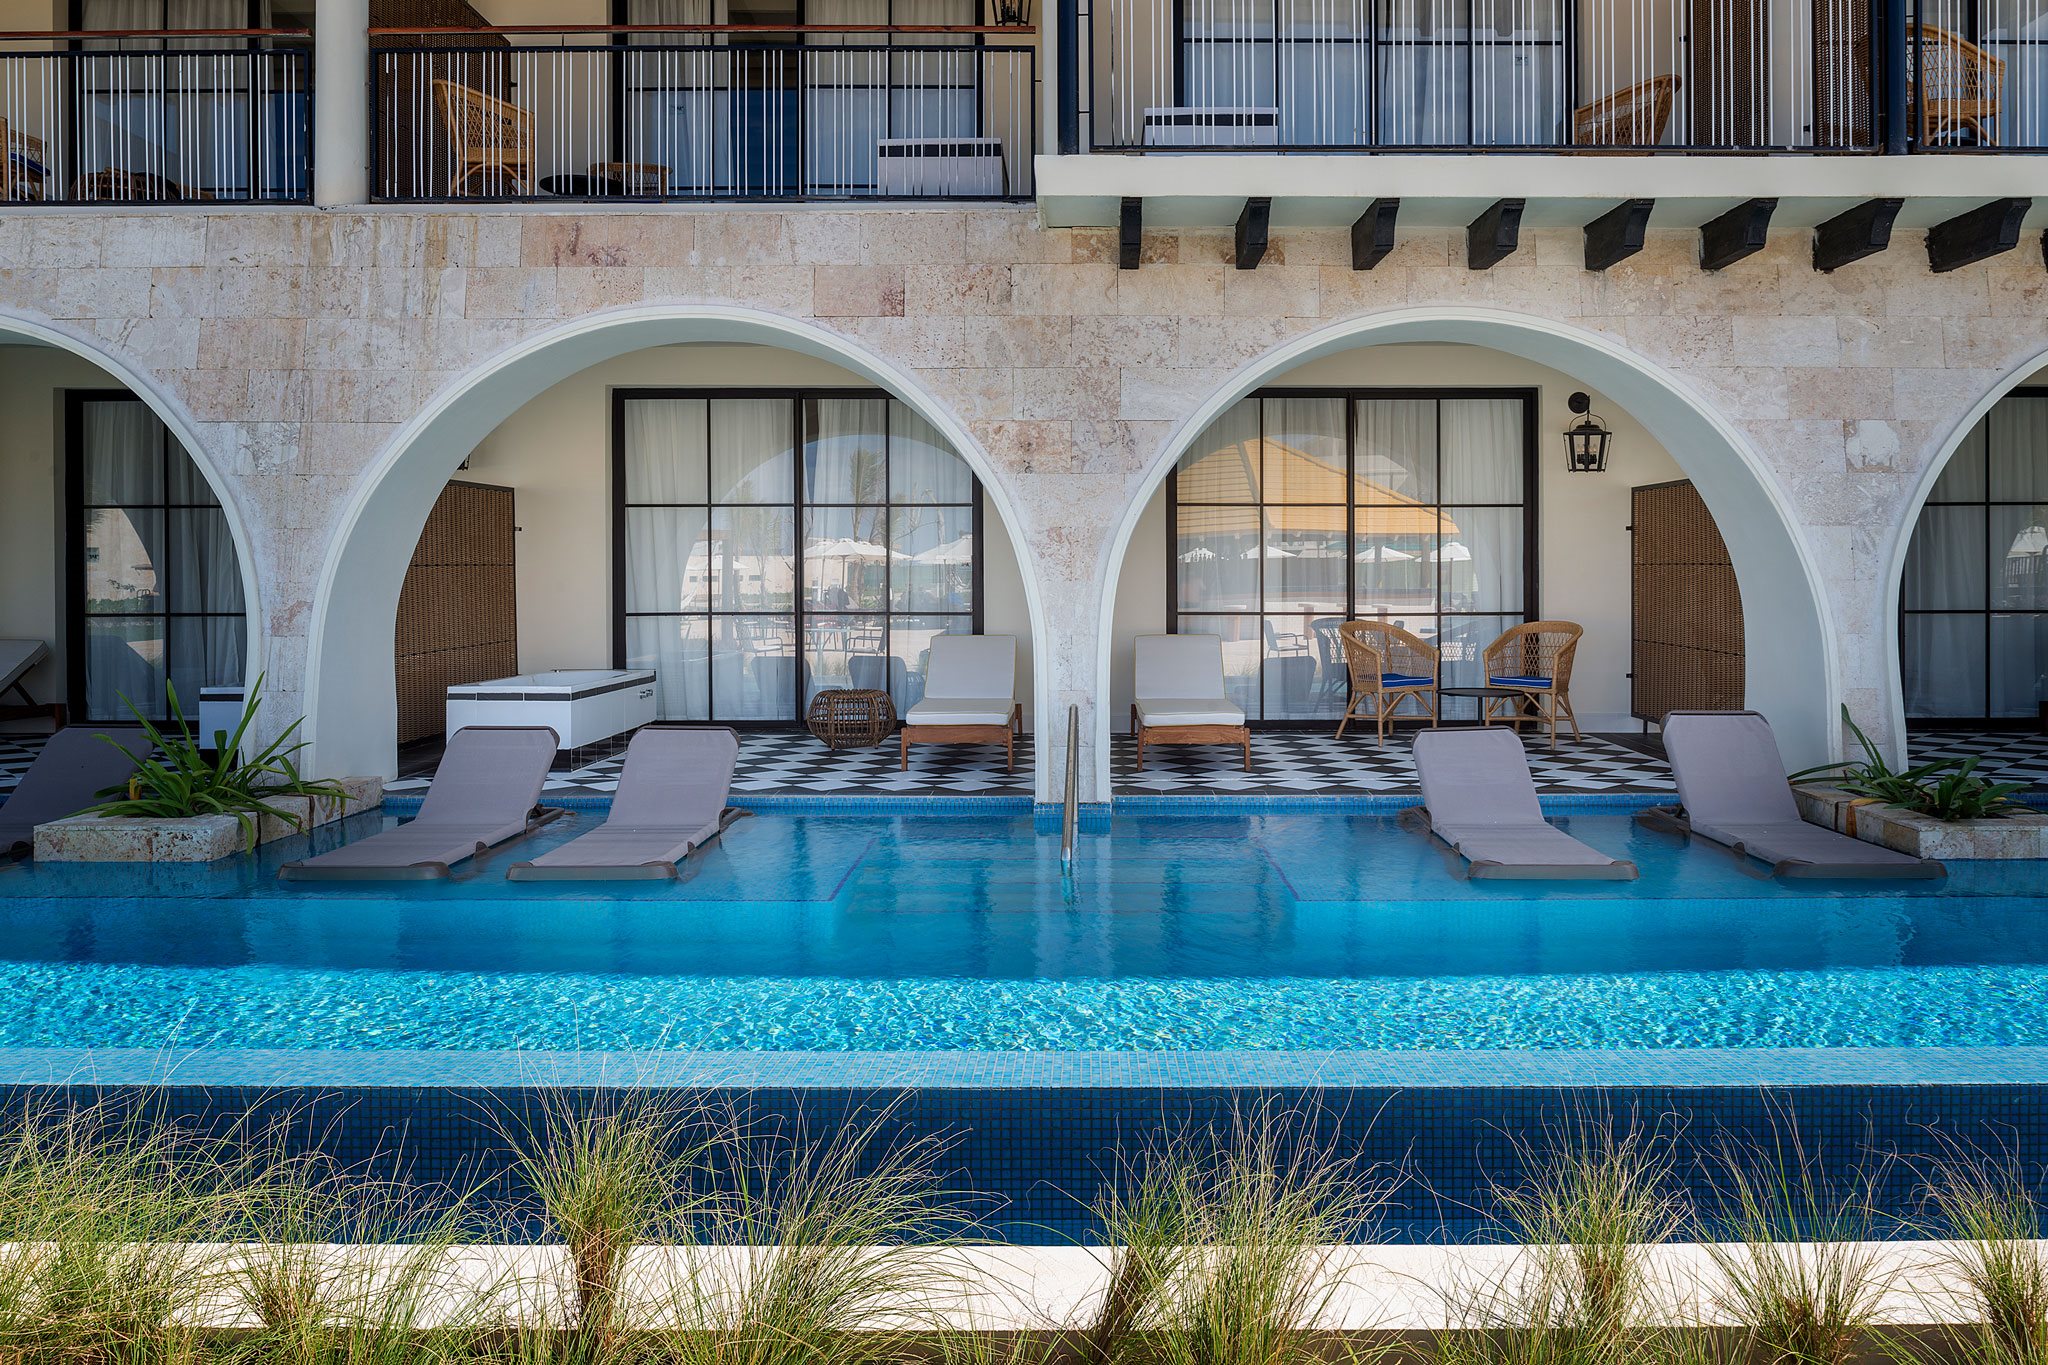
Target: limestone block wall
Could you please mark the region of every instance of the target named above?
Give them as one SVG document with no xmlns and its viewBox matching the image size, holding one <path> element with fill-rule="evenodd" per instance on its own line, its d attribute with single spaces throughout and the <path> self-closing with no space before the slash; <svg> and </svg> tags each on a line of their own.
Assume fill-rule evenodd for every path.
<svg viewBox="0 0 2048 1365">
<path fill-rule="evenodd" d="M 0 317 L 48 327 L 126 375 L 188 427 L 245 528 L 260 590 L 260 652 L 276 721 L 306 707 L 317 590 L 348 510 L 404 423 L 514 348 L 578 318 L 618 309 L 722 305 L 805 322 L 850 354 L 871 356 L 958 424 L 1012 530 L 1039 614 L 1039 715 L 1058 719 L 1071 701 L 1087 715 L 1084 777 L 1095 777 L 1099 647 L 1113 603 L 1120 529 L 1174 456 L 1169 439 L 1220 391 L 1273 378 L 1259 358 L 1331 324 L 1413 309 L 1485 309 L 1562 323 L 1661 370 L 1762 458 L 1821 587 L 1840 696 L 1884 728 L 1895 704 L 1886 620 L 1889 578 L 1923 474 L 1991 393 L 2035 366 L 2048 346 L 2048 272 L 2026 251 L 1936 277 L 1915 234 L 1901 233 L 1890 251 L 1825 276 L 1810 269 L 1805 234 L 1788 234 L 1724 273 L 1699 271 L 1693 233 L 1654 233 L 1643 253 L 1602 275 L 1585 271 L 1577 232 L 1526 232 L 1520 251 L 1489 271 L 1467 270 L 1461 233 L 1414 231 L 1372 272 L 1351 271 L 1345 232 L 1280 229 L 1257 271 L 1234 270 L 1228 232 L 1148 233 L 1140 271 L 1118 271 L 1112 231 L 1041 229 L 1030 207 L 901 210 L 335 211 L 253 209 L 0 214 Z M 315 714 L 316 763 L 345 748 Z"/>
</svg>

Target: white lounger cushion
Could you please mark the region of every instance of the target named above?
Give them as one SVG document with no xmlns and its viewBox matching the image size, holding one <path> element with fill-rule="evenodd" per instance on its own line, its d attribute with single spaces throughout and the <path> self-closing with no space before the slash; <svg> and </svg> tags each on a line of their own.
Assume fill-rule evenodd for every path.
<svg viewBox="0 0 2048 1365">
<path fill-rule="evenodd" d="M 1009 719 L 1009 706 L 1015 702 L 1016 638 L 1012 636 L 937 635 L 931 639 L 924 696 L 936 700 L 971 700 L 1003 703 L 1002 723 Z"/>
<path fill-rule="evenodd" d="M 911 708 L 905 716 L 906 723 L 912 725 L 1008 725 L 1012 721 L 1014 702 L 965 698 L 937 698 L 927 697 Z"/>
<path fill-rule="evenodd" d="M 1227 702 L 1220 637 L 1212 634 L 1139 635 L 1135 642 L 1134 696 L 1142 711 L 1146 703 L 1172 699 L 1175 707 L 1185 707 L 1190 698 L 1206 703 L 1221 703 L 1239 717 L 1236 722 L 1206 721 L 1173 723 L 1242 723 L 1242 712 Z"/>
<path fill-rule="evenodd" d="M 1241 726 L 1247 722 L 1242 709 L 1227 701 L 1214 699 L 1184 698 L 1141 699 L 1136 702 L 1141 723 L 1148 727 L 1203 726 Z"/>
</svg>

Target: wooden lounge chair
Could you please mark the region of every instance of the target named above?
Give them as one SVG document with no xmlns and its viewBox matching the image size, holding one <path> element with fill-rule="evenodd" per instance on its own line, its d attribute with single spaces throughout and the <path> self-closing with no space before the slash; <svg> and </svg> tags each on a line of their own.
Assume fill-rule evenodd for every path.
<svg viewBox="0 0 2048 1365">
<path fill-rule="evenodd" d="M 1219 636 L 1207 634 L 1140 635 L 1135 642 L 1135 698 L 1132 710 L 1132 729 L 1137 739 L 1137 769 L 1142 770 L 1147 746 L 1168 744 L 1232 744 L 1241 747 L 1244 769 L 1250 771 L 1249 730 L 1244 711 L 1228 700 Z"/>
<path fill-rule="evenodd" d="M 1645 827 L 1709 840 L 1729 848 L 1738 858 L 1758 860 L 1778 877 L 1919 879 L 1945 876 L 1945 867 L 1803 821 L 1767 719 L 1753 712 L 1680 712 L 1666 716 L 1662 734 L 1680 797 L 1680 809 L 1658 808 L 1636 816 Z"/>
<path fill-rule="evenodd" d="M 102 793 L 125 785 L 148 750 L 143 731 L 137 727 L 113 728 L 78 726 L 60 730 L 49 738 L 4 804 L 0 804 L 0 860 L 24 856 L 32 852 L 35 827 L 79 814 L 100 801 Z"/>
<path fill-rule="evenodd" d="M 6 119 L 0 117 L 0 201 L 39 200 L 44 198 L 48 169 L 42 140 L 27 133 L 12 129 Z"/>
<path fill-rule="evenodd" d="M 900 737 L 900 768 L 907 769 L 910 746 L 915 743 L 1002 744 L 1006 752 L 1006 771 L 1014 771 L 1014 740 L 1021 729 L 1021 704 L 1015 699 L 1016 638 L 1011 636 L 938 635 L 931 640 L 924 697 L 908 711 Z"/>
<path fill-rule="evenodd" d="M 563 812 L 536 806 L 559 742 L 557 733 L 549 727 L 466 727 L 453 735 L 415 820 L 313 858 L 285 865 L 278 874 L 281 880 L 422 880 L 448 878 L 453 867 L 488 849 L 527 836 Z"/>
<path fill-rule="evenodd" d="M 1520 739 L 1508 730 L 1427 730 L 1417 735 L 1412 749 L 1425 805 L 1417 821 L 1464 862 L 1465 874 L 1472 878 L 1514 880 L 1547 879 L 1634 880 L 1639 873 L 1634 863 L 1610 857 L 1546 822 Z"/>
<path fill-rule="evenodd" d="M 1679 79 L 1672 75 L 1660 75 L 1610 94 L 1574 109 L 1572 124 L 1572 142 L 1576 146 L 1628 148 L 1654 146 L 1661 143 L 1669 122 Z"/>
<path fill-rule="evenodd" d="M 40 639 L 0 639 L 0 720 L 14 720 L 46 715 L 50 718 L 54 730 L 61 730 L 65 723 L 65 707 L 60 703 L 38 703 L 26 689 L 24 680 L 30 671 L 49 656 L 48 646 Z M 19 703 L 8 703 L 4 699 L 10 693 L 19 698 Z"/>
<path fill-rule="evenodd" d="M 747 813 L 726 805 L 738 751 L 738 738 L 730 728 L 646 728 L 639 729 L 629 744 L 608 817 L 599 827 L 530 861 L 518 862 L 507 870 L 508 881 L 675 880 L 681 876 L 680 866 Z"/>
<path fill-rule="evenodd" d="M 1908 71 L 1908 104 L 1917 111 L 1919 139 L 1925 144 L 1969 130 L 1980 146 L 1996 146 L 1999 138 L 1990 124 L 2000 116 L 2005 62 L 1951 31 L 1923 23 L 1909 30 L 1915 59 Z"/>
<path fill-rule="evenodd" d="M 1423 718 L 1434 721 L 1438 711 L 1436 698 L 1438 651 L 1417 636 L 1391 623 L 1375 621 L 1348 621 L 1338 627 L 1353 696 L 1336 732 L 1340 739 L 1351 719 L 1370 717 L 1375 721 L 1377 743 L 1384 745 L 1387 722 L 1403 703 L 1413 698 Z"/>
<path fill-rule="evenodd" d="M 478 175 L 484 176 L 482 194 L 502 195 L 508 189 L 521 196 L 533 194 L 534 124 L 533 114 L 516 104 L 449 80 L 436 79 L 433 84 L 436 107 L 448 137 L 451 169 L 448 195 L 465 196 L 473 192 L 465 187 Z"/>
<path fill-rule="evenodd" d="M 1575 740 L 1581 737 L 1569 696 L 1572 665 L 1583 628 L 1573 622 L 1547 620 L 1524 623 L 1504 632 L 1484 650 L 1484 669 L 1489 687 L 1513 690 L 1519 696 L 1485 699 L 1482 720 L 1504 719 L 1518 731 L 1524 720 L 1548 725 L 1552 750 L 1556 748 L 1560 717 L 1568 723 Z"/>
</svg>

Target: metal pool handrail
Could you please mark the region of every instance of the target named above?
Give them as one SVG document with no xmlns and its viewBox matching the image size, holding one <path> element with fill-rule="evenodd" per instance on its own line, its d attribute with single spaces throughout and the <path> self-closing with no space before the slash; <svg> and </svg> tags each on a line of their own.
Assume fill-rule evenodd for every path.
<svg viewBox="0 0 2048 1365">
<path fill-rule="evenodd" d="M 1061 859 L 1063 872 L 1072 872 L 1078 817 L 1078 704 L 1070 704 L 1067 731 L 1065 783 L 1062 814 Z"/>
</svg>

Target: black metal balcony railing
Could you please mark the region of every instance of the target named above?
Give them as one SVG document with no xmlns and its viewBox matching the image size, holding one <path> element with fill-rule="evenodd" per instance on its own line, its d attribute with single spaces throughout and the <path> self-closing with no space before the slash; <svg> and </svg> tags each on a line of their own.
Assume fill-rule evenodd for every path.
<svg viewBox="0 0 2048 1365">
<path fill-rule="evenodd" d="M 983 45 L 978 31 L 908 45 L 890 31 L 804 31 L 802 46 L 752 29 L 707 25 L 691 32 L 635 30 L 633 45 L 377 47 L 373 50 L 373 195 L 380 200 L 672 199 L 1021 198 L 1030 196 L 1037 124 L 1033 48 Z"/>
<path fill-rule="evenodd" d="M 1873 116 L 1873 0 L 1817 0 L 1793 5 L 1748 0 L 1081 0 L 1088 8 L 1077 33 L 1089 43 L 1090 141 L 1098 149 L 1233 148 L 1457 150 L 1599 148 L 1726 151 L 1779 149 L 1868 150 L 1877 145 Z"/>
<path fill-rule="evenodd" d="M 304 202 L 309 196 L 310 140 L 308 100 L 311 52 L 303 47 L 252 46 L 298 35 L 280 30 L 195 30 L 121 37 L 107 34 L 0 35 L 0 106 L 0 201 L 57 203 Z M 151 42 L 147 50 L 80 50 L 82 44 Z"/>
</svg>

